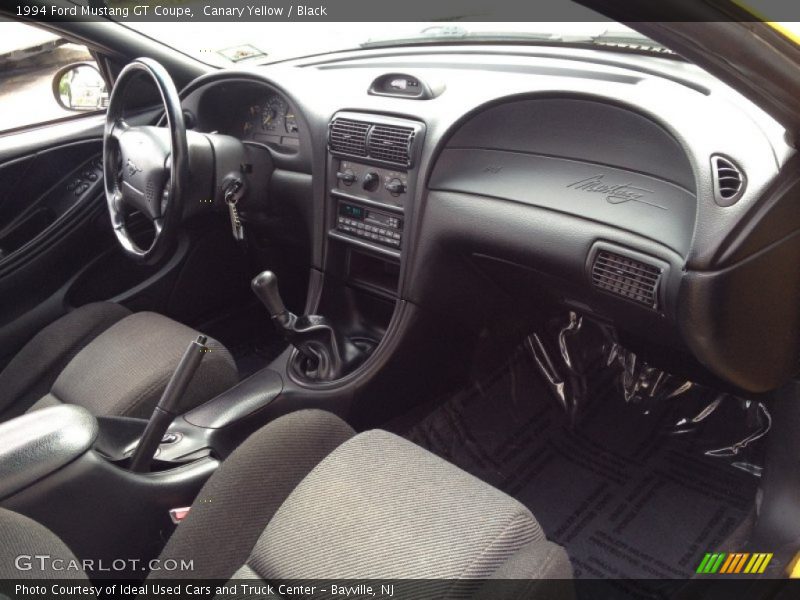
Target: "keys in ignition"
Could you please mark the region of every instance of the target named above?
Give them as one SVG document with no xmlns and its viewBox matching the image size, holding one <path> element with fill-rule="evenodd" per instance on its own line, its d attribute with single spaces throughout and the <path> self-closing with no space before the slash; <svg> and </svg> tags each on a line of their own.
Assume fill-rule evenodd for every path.
<svg viewBox="0 0 800 600">
<path fill-rule="evenodd" d="M 238 180 L 234 180 L 227 186 L 224 197 L 229 211 L 229 216 L 231 221 L 232 235 L 236 241 L 244 241 L 244 230 L 236 205 L 239 199 L 237 193 L 242 186 L 242 182 Z"/>
</svg>

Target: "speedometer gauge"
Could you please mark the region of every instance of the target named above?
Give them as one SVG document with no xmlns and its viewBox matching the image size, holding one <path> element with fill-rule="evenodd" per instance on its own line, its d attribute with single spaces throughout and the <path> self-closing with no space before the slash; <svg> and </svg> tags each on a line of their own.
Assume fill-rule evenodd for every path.
<svg viewBox="0 0 800 600">
<path fill-rule="evenodd" d="M 265 131 L 273 131 L 282 126 L 289 106 L 278 96 L 272 96 L 267 99 L 262 111 L 262 126 Z"/>
<path fill-rule="evenodd" d="M 262 126 L 264 130 L 274 130 L 276 125 L 275 123 L 278 115 L 274 108 L 269 105 L 265 105 L 262 111 Z"/>
</svg>

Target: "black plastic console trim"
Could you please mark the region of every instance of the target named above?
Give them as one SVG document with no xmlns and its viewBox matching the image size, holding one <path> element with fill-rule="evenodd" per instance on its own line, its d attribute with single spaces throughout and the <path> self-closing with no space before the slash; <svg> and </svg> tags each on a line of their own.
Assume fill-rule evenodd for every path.
<svg viewBox="0 0 800 600">
<path fill-rule="evenodd" d="M 396 206 L 374 201 L 360 196 L 348 194 L 332 188 L 330 191 L 331 196 L 342 199 L 363 204 L 370 207 L 400 214 L 404 214 L 404 208 L 401 206 Z"/>
<path fill-rule="evenodd" d="M 380 254 L 385 257 L 400 261 L 401 254 L 402 253 L 363 241 L 338 232 L 334 230 L 331 230 L 327 233 L 330 238 L 344 242 L 366 250 Z"/>
</svg>

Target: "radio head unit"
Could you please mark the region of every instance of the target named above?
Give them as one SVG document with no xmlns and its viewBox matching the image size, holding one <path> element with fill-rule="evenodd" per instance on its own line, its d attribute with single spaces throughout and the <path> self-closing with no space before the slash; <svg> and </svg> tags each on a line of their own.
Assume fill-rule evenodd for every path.
<svg viewBox="0 0 800 600">
<path fill-rule="evenodd" d="M 400 249 L 402 240 L 403 220 L 400 216 L 347 201 L 340 200 L 338 205 L 336 229 L 340 232 L 360 239 L 367 240 L 392 248 Z"/>
</svg>

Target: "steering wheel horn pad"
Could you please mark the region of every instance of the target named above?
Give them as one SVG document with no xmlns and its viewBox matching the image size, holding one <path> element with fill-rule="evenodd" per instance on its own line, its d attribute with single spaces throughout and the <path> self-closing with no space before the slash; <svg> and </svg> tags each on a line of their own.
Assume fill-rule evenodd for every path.
<svg viewBox="0 0 800 600">
<path fill-rule="evenodd" d="M 142 212 L 152 221 L 161 217 L 161 200 L 164 187 L 169 177 L 169 170 L 167 166 L 167 160 L 170 155 L 170 143 L 167 133 L 163 129 L 152 127 L 128 128 L 119 138 L 121 169 L 119 188 L 122 202 L 126 205 Z"/>
</svg>

